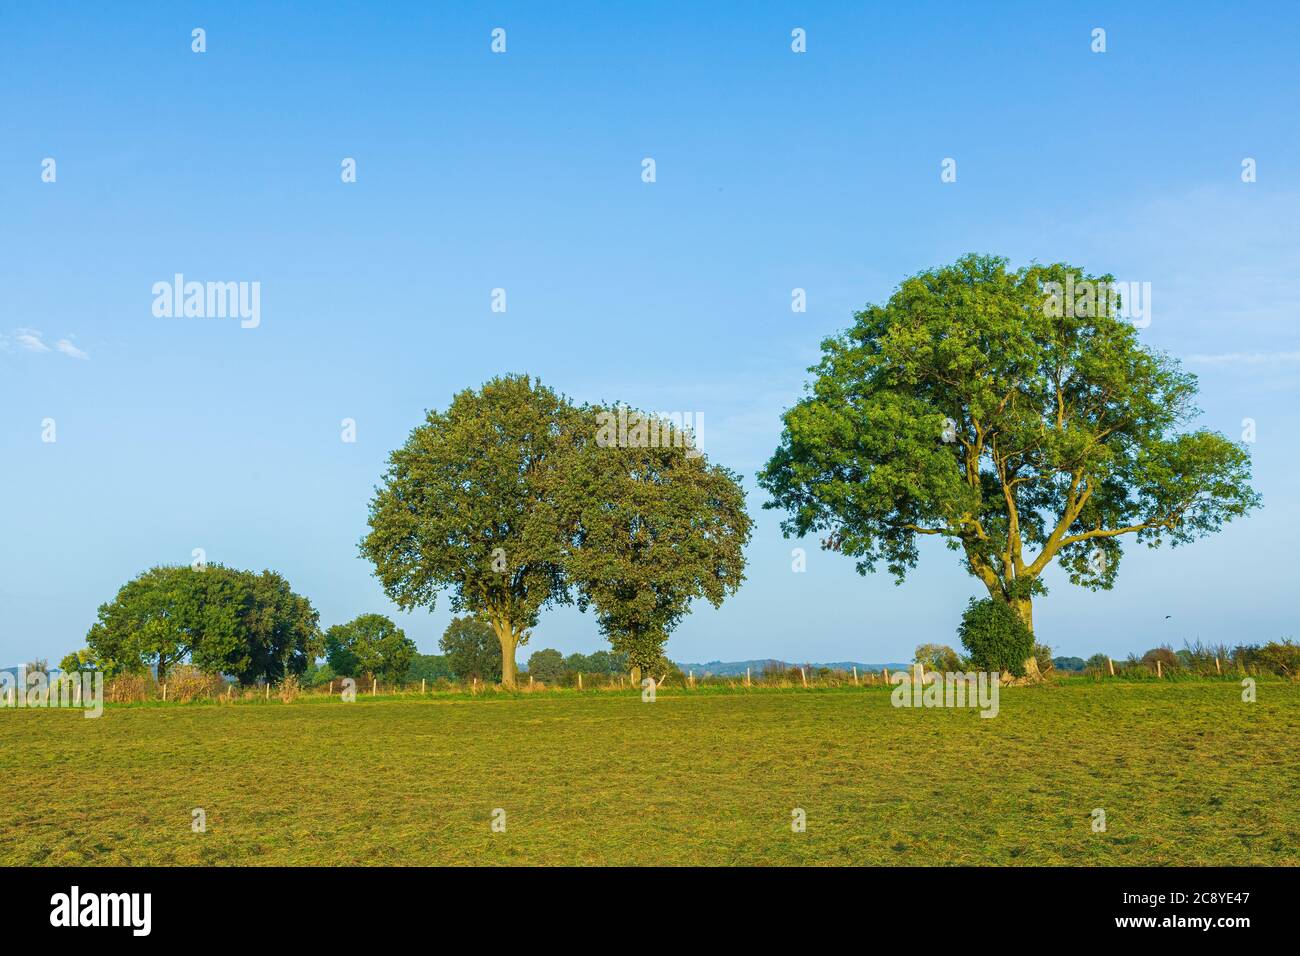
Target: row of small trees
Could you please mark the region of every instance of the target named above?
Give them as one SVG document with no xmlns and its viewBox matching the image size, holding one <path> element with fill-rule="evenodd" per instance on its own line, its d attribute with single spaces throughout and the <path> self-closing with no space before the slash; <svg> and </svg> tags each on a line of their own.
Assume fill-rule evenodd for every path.
<svg viewBox="0 0 1300 956">
<path fill-rule="evenodd" d="M 527 376 L 505 376 L 456 395 L 447 411 L 431 412 L 394 453 L 369 509 L 369 532 L 359 545 L 389 596 L 403 610 L 433 606 L 438 592 L 447 592 L 456 618 L 443 641 L 455 672 L 516 684 L 515 656 L 548 606 L 572 603 L 590 610 L 621 661 L 632 668 L 663 669 L 666 637 L 701 597 L 717 606 L 742 583 L 751 524 L 737 475 L 709 463 L 680 424 L 614 406 L 578 406 Z M 200 567 L 156 567 L 129 582 L 100 611 L 83 650 L 65 660 L 74 667 L 133 673 L 152 665 L 161 680 L 170 666 L 183 662 L 248 683 L 302 676 L 324 654 L 332 673 L 402 679 L 416 658 L 415 644 L 387 617 L 370 613 L 320 632 L 318 612 L 275 571 L 249 572 L 208 564 Z M 545 653 L 538 663 L 548 673 L 554 661 Z M 492 655 L 483 647 L 487 633 L 496 646 Z"/>
</svg>

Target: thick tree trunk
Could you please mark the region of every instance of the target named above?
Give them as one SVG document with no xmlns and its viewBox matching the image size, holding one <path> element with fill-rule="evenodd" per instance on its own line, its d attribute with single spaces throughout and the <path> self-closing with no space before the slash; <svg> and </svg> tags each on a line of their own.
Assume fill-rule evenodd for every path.
<svg viewBox="0 0 1300 956">
<path fill-rule="evenodd" d="M 1033 632 L 1032 601 L 1029 597 L 1013 599 L 1010 603 L 1022 620 L 1032 635 Z"/>
<path fill-rule="evenodd" d="M 1028 597 L 1012 599 L 1011 603 L 1013 608 L 1029 630 L 1033 635 L 1032 600 Z M 1041 674 L 1035 657 L 1031 655 L 1025 662 L 1024 669 L 1028 678 L 1034 681 L 1041 680 Z"/>
<path fill-rule="evenodd" d="M 500 643 L 502 652 L 502 686 L 513 689 L 517 682 L 517 673 L 515 659 L 515 653 L 518 642 L 518 638 L 508 621 L 493 624 L 493 626 Z"/>
</svg>

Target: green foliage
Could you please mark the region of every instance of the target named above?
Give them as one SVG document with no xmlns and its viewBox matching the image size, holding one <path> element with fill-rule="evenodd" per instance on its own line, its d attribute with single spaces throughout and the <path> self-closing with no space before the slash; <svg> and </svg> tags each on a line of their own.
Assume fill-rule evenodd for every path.
<svg viewBox="0 0 1300 956">
<path fill-rule="evenodd" d="M 359 616 L 346 624 L 332 626 L 325 633 L 325 652 L 330 667 L 336 675 L 356 677 L 371 675 L 390 682 L 400 680 L 406 675 L 415 653 L 415 645 L 393 621 L 381 614 L 370 613 Z"/>
<path fill-rule="evenodd" d="M 447 413 L 433 412 L 390 457 L 388 471 L 370 506 L 370 531 L 360 544 L 389 596 L 402 607 L 432 606 L 438 591 L 450 591 L 453 612 L 467 612 L 491 624 L 502 647 L 502 682 L 515 683 L 514 647 L 525 643 L 543 608 L 577 599 L 582 608 L 594 607 L 599 625 L 615 649 L 635 661 L 659 661 L 665 639 L 698 597 L 717 605 L 743 581 L 743 552 L 751 527 L 737 477 L 675 440 L 671 429 L 657 447 L 625 447 L 618 435 L 612 445 L 603 440 L 600 408 L 578 407 L 526 376 L 505 376 L 456 395 Z"/>
<path fill-rule="evenodd" d="M 959 671 L 963 669 L 961 659 L 954 649 L 946 645 L 929 643 L 917 646 L 913 661 L 925 665 L 926 669 L 946 673 Z"/>
<path fill-rule="evenodd" d="M 1260 647 L 1257 653 L 1257 665 L 1278 675 L 1294 678 L 1300 675 L 1300 646 L 1288 639 L 1280 642 L 1271 642 Z"/>
<path fill-rule="evenodd" d="M 664 643 L 698 598 L 717 606 L 744 581 L 744 549 L 752 528 L 738 476 L 723 467 L 709 464 L 701 452 L 667 422 L 625 408 L 584 408 L 589 434 L 570 467 L 561 497 L 563 513 L 573 532 L 565 568 L 578 590 L 580 608 L 593 607 L 601 631 L 632 666 L 662 669 Z M 630 422 L 648 433 L 634 435 Z M 651 431 L 659 437 L 657 443 L 648 440 Z"/>
<path fill-rule="evenodd" d="M 919 536 L 936 536 L 961 553 L 967 568 L 996 597 L 1027 607 L 1031 594 L 1043 593 L 1041 575 L 1051 560 L 1059 561 L 1073 583 L 1091 588 L 1111 588 L 1119 565 L 1124 534 L 1149 545 L 1187 543 L 1260 506 L 1250 484 L 1250 456 L 1217 432 L 1181 432 L 1196 416 L 1196 382 L 1173 358 L 1140 345 L 1135 328 L 1106 307 L 1083 314 L 1051 306 L 1053 285 L 1111 282 L 1063 263 L 1009 270 L 1003 258 L 973 255 L 905 280 L 885 305 L 869 305 L 845 334 L 826 340 L 810 393 L 785 414 L 782 441 L 758 480 L 787 515 L 781 526 L 788 536 L 827 532 L 823 545 L 855 558 L 863 575 L 883 563 L 900 581 L 917 562 Z"/>
<path fill-rule="evenodd" d="M 247 644 L 247 654 L 238 658 L 242 668 L 232 660 L 222 672 L 232 673 L 245 684 L 260 679 L 279 684 L 289 677 L 303 674 L 308 666 L 320 655 L 322 648 L 318 614 L 307 599 L 293 592 L 285 579 L 276 572 L 267 570 L 255 575 L 250 572 L 230 572 L 240 577 L 248 591 L 240 615 L 242 633 Z"/>
<path fill-rule="evenodd" d="M 629 670 L 630 664 L 626 656 L 619 653 L 602 650 L 598 650 L 589 655 L 574 653 L 564 659 L 564 665 L 568 670 L 588 674 L 613 674 L 624 673 Z"/>
<path fill-rule="evenodd" d="M 62 672 L 94 671 L 99 669 L 98 662 L 94 653 L 88 647 L 67 654 L 60 662 L 59 667 Z"/>
<path fill-rule="evenodd" d="M 546 648 L 533 652 L 528 661 L 528 672 L 534 679 L 548 683 L 553 683 L 558 681 L 565 671 L 565 660 L 559 651 L 551 648 Z"/>
<path fill-rule="evenodd" d="M 339 677 L 328 663 L 322 665 L 313 660 L 308 666 L 302 676 L 301 682 L 304 687 L 311 688 L 318 688 L 329 684 Z"/>
<path fill-rule="evenodd" d="M 1180 663 L 1172 648 L 1167 645 L 1161 645 L 1146 652 L 1141 659 L 1141 663 L 1145 665 L 1151 670 L 1155 670 L 1158 661 L 1163 672 L 1169 672 L 1180 668 Z"/>
<path fill-rule="evenodd" d="M 547 683 L 567 686 L 574 682 L 574 676 L 578 673 L 590 675 L 604 675 L 626 673 L 629 669 L 629 662 L 624 655 L 603 650 L 599 650 L 589 655 L 574 653 L 565 658 L 558 650 L 547 648 L 536 652 L 528 659 L 528 673 L 536 679 Z"/>
<path fill-rule="evenodd" d="M 1075 673 L 1080 672 L 1091 666 L 1091 661 L 1086 662 L 1081 658 L 1072 656 L 1070 657 L 1060 657 L 1054 658 L 1052 662 L 1056 670 Z M 1102 666 L 1105 666 L 1105 659 L 1104 655 L 1098 655 L 1102 657 Z"/>
<path fill-rule="evenodd" d="M 412 431 L 405 444 L 390 455 L 388 470 L 370 505 L 369 532 L 360 544 L 361 554 L 374 563 L 376 574 L 389 597 L 404 609 L 433 606 L 438 591 L 448 591 L 453 612 L 467 612 L 491 623 L 502 646 L 504 682 L 515 683 L 514 646 L 525 643 L 544 606 L 571 601 L 563 568 L 567 531 L 555 507 L 556 489 L 567 479 L 563 464 L 582 429 L 575 409 L 555 392 L 523 375 L 492 379 L 478 391 L 465 390 L 455 396 L 447 412 L 429 412 L 424 423 Z"/>
<path fill-rule="evenodd" d="M 1031 656 L 1035 659 L 1040 675 L 1046 676 L 1055 670 L 1055 664 L 1052 655 L 1052 650 L 1048 645 L 1039 643 L 1034 643 Z"/>
<path fill-rule="evenodd" d="M 972 666 L 987 670 L 1008 671 L 1017 677 L 1025 675 L 1025 662 L 1034 651 L 1033 637 L 1016 611 L 1004 601 L 990 598 L 977 600 L 972 598 L 962 618 L 958 633 L 961 642 L 968 652 Z"/>
<path fill-rule="evenodd" d="M 454 676 L 461 681 L 476 678 L 489 684 L 502 680 L 502 659 L 501 646 L 491 626 L 479 618 L 463 616 L 452 619 L 440 640 L 440 648 L 445 656 L 445 662 Z"/>
<path fill-rule="evenodd" d="M 170 666 L 188 661 L 203 672 L 232 674 L 247 684 L 260 678 L 279 682 L 287 675 L 301 674 L 320 651 L 318 615 L 306 599 L 294 593 L 280 575 L 269 570 L 258 574 L 211 565 L 203 569 L 165 566 L 155 567 L 122 586 L 114 600 L 99 607 L 98 619 L 87 635 L 88 649 L 108 675 L 140 672 L 153 665 L 160 680 Z"/>
<path fill-rule="evenodd" d="M 1109 669 L 1110 657 L 1105 654 L 1099 653 L 1091 656 L 1086 662 L 1085 669 L 1099 673 L 1108 673 Z"/>
<path fill-rule="evenodd" d="M 454 678 L 454 673 L 446 657 L 442 655 L 430 655 L 415 653 L 404 679 L 405 683 L 415 683 L 423 680 L 432 683 L 441 680 L 450 680 Z"/>
<path fill-rule="evenodd" d="M 1236 648 L 1233 653 L 1233 662 L 1243 669 L 1262 669 L 1275 674 L 1293 679 L 1300 675 L 1300 646 L 1289 639 L 1262 645 L 1243 645 Z"/>
</svg>

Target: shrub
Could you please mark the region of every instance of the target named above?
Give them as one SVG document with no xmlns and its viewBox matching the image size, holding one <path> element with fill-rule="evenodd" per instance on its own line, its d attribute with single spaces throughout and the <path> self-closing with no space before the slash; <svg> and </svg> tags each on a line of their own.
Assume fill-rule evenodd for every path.
<svg viewBox="0 0 1300 956">
<path fill-rule="evenodd" d="M 1093 655 L 1086 661 L 1083 669 L 1087 673 L 1108 674 L 1110 657 L 1105 654 L 1099 653 Z"/>
<path fill-rule="evenodd" d="M 283 681 L 280 686 L 280 699 L 285 703 L 289 703 L 296 699 L 301 692 L 301 685 L 296 675 L 289 674 Z"/>
<path fill-rule="evenodd" d="M 1162 671 L 1166 672 L 1179 669 L 1181 665 L 1177 656 L 1168 645 L 1161 645 L 1146 652 L 1141 659 L 1141 663 L 1147 666 L 1150 670 L 1155 671 L 1158 660 Z"/>
<path fill-rule="evenodd" d="M 962 618 L 958 633 L 961 643 L 969 653 L 972 666 L 983 669 L 1008 671 L 1015 676 L 1025 676 L 1025 660 L 1034 652 L 1034 642 L 1032 634 L 1012 607 L 1002 600 L 972 598 Z"/>
<path fill-rule="evenodd" d="M 189 702 L 196 699 L 209 699 L 214 698 L 224 691 L 225 682 L 221 675 L 205 672 L 191 665 L 179 665 L 169 670 L 163 681 L 168 690 L 168 701 Z"/>
<path fill-rule="evenodd" d="M 1254 654 L 1256 665 L 1281 676 L 1294 678 L 1300 674 L 1300 646 L 1288 639 L 1278 642 L 1271 642 L 1256 649 Z"/>
<path fill-rule="evenodd" d="M 1055 663 L 1052 657 L 1052 651 L 1050 647 L 1044 644 L 1034 643 L 1032 656 L 1035 658 L 1040 674 L 1046 676 L 1052 673 L 1055 669 Z"/>
<path fill-rule="evenodd" d="M 927 643 L 917 647 L 914 656 L 914 662 L 923 664 L 929 670 L 947 673 L 963 670 L 959 656 L 954 649 L 946 645 Z"/>
</svg>

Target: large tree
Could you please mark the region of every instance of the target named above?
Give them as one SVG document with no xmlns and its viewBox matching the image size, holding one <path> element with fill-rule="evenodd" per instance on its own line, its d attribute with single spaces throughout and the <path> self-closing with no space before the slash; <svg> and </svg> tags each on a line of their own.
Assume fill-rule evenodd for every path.
<svg viewBox="0 0 1300 956">
<path fill-rule="evenodd" d="M 306 599 L 292 592 L 284 578 L 267 570 L 258 575 L 213 564 L 200 569 L 182 566 L 160 566 L 147 571 L 123 586 L 114 599 L 99 607 L 98 620 L 87 633 L 88 656 L 98 661 L 108 674 L 137 671 L 152 666 L 161 680 L 172 665 L 188 662 L 207 672 L 233 674 L 246 683 L 258 678 L 281 679 L 288 673 L 301 673 L 320 651 L 316 612 Z"/>
<path fill-rule="evenodd" d="M 516 680 L 515 653 L 546 606 L 571 600 L 563 571 L 564 529 L 554 505 L 554 489 L 565 480 L 561 463 L 568 458 L 567 447 L 578 435 L 578 412 L 564 398 L 526 376 L 505 376 L 456 395 L 446 412 L 429 412 L 426 419 L 390 457 L 388 470 L 370 505 L 369 532 L 360 544 L 361 553 L 372 561 L 387 595 L 404 609 L 433 605 L 438 591 L 449 591 L 452 611 L 474 614 L 490 623 L 502 648 L 502 683 L 512 687 Z"/>
<path fill-rule="evenodd" d="M 744 581 L 744 549 L 752 530 L 739 477 L 722 466 L 710 465 L 691 437 L 665 420 L 632 411 L 626 418 L 652 426 L 617 437 L 600 432 L 618 413 L 600 408 L 583 409 L 593 429 L 569 472 L 570 479 L 560 497 L 573 537 L 565 566 L 578 591 L 580 607 L 593 606 L 599 626 L 616 651 L 626 656 L 634 668 L 662 668 L 664 643 L 698 598 L 717 606 Z"/>
<path fill-rule="evenodd" d="M 170 666 L 187 661 L 206 671 L 222 671 L 230 661 L 240 662 L 247 652 L 242 633 L 241 614 L 248 597 L 246 584 L 227 569 L 215 564 L 200 570 L 182 566 L 157 566 L 126 583 L 112 600 L 100 606 L 97 620 L 87 633 L 87 646 L 109 674 L 140 671 L 152 665 L 159 680 L 164 679 Z"/>
<path fill-rule="evenodd" d="M 758 480 L 774 499 L 764 506 L 786 510 L 785 534 L 825 533 L 824 546 L 856 558 L 863 575 L 883 562 L 900 582 L 917 561 L 920 536 L 944 539 L 994 599 L 1008 601 L 1032 631 L 1032 596 L 1045 593 L 1041 575 L 1054 559 L 1076 585 L 1108 590 L 1116 578 L 1125 537 L 1153 546 L 1190 542 L 1258 506 L 1247 451 L 1216 432 L 1184 429 L 1196 418 L 1196 381 L 1172 358 L 1141 345 L 1133 324 L 1121 318 L 1110 275 L 1095 277 L 1067 264 L 1032 265 L 1012 272 L 1003 258 L 973 255 L 905 280 L 886 304 L 866 307 L 845 334 L 825 340 L 810 392 L 785 414 L 783 440 Z"/>
</svg>

